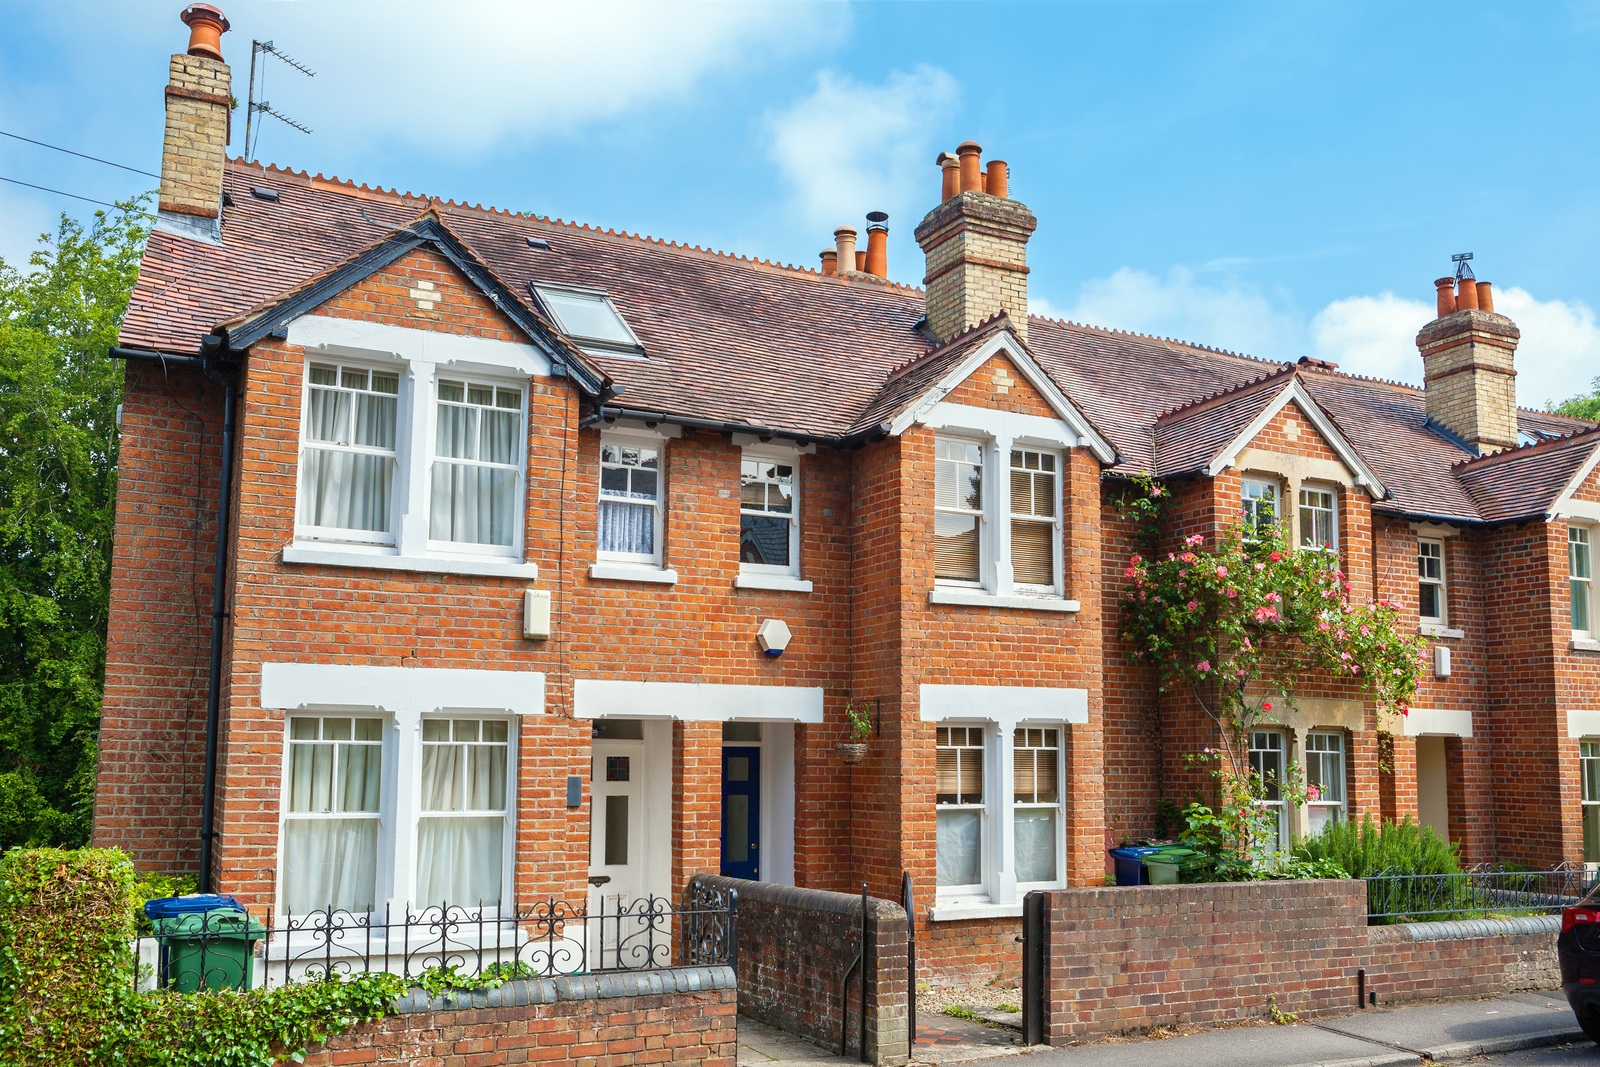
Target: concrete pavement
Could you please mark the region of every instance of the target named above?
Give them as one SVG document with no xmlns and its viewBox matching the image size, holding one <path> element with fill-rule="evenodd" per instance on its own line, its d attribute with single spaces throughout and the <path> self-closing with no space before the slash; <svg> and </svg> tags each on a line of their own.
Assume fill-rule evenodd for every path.
<svg viewBox="0 0 1600 1067">
<path fill-rule="evenodd" d="M 1160 1039 L 1149 1038 L 1105 1041 L 1051 1049 L 988 1047 L 918 1047 L 916 1062 L 923 1064 L 967 1063 L 999 1056 L 1018 1067 L 1400 1067 L 1435 1062 L 1453 1062 L 1523 1049 L 1570 1043 L 1581 1050 L 1586 1042 L 1560 992 L 1545 994 L 1520 994 L 1493 999 L 1377 1009 L 1286 1025 L 1234 1026 Z M 739 1067 L 782 1063 L 802 1067 L 820 1067 L 853 1062 L 741 1018 Z"/>
</svg>

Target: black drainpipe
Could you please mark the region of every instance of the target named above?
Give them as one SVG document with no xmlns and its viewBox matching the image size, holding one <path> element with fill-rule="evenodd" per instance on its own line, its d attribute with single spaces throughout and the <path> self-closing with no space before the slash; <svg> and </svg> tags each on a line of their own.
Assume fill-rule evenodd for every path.
<svg viewBox="0 0 1600 1067">
<path fill-rule="evenodd" d="M 211 359 L 205 358 L 202 364 L 203 373 L 224 388 L 224 414 L 216 541 L 206 716 L 205 760 L 203 785 L 201 850 L 198 888 L 201 893 L 211 893 L 215 830 L 215 798 L 220 710 L 223 634 L 227 613 L 226 574 L 231 507 L 232 462 L 235 435 L 236 379 L 217 370 Z"/>
</svg>

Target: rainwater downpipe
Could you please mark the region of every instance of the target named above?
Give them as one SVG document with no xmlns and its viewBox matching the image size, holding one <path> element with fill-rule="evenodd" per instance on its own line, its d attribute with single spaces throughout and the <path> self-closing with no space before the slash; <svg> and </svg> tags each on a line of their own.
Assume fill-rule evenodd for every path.
<svg viewBox="0 0 1600 1067">
<path fill-rule="evenodd" d="M 209 654 L 204 773 L 202 799 L 202 824 L 200 866 L 198 888 L 201 893 L 211 893 L 215 830 L 215 799 L 220 717 L 220 697 L 224 624 L 227 618 L 226 573 L 231 512 L 232 463 L 234 447 L 237 390 L 236 379 L 217 370 L 212 361 L 207 358 L 202 360 L 201 369 L 206 376 L 221 385 L 224 391 L 224 411 L 218 509 L 216 519 L 216 545 L 213 574 L 212 620 Z"/>
</svg>

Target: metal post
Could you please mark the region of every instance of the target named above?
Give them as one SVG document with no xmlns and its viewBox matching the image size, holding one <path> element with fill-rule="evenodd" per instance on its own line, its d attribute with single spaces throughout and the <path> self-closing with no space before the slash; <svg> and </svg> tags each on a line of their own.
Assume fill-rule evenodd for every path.
<svg viewBox="0 0 1600 1067">
<path fill-rule="evenodd" d="M 1031 891 L 1024 897 L 1022 930 L 1023 963 L 1022 974 L 1023 1040 L 1026 1045 L 1044 1044 L 1046 992 L 1044 988 L 1044 958 L 1045 894 L 1039 891 Z"/>
<path fill-rule="evenodd" d="M 917 1029 L 916 1018 L 917 1014 L 916 963 L 916 926 L 914 888 L 910 872 L 903 872 L 902 885 L 902 905 L 907 915 L 907 968 L 908 1036 L 908 1055 L 914 1055 Z"/>
</svg>

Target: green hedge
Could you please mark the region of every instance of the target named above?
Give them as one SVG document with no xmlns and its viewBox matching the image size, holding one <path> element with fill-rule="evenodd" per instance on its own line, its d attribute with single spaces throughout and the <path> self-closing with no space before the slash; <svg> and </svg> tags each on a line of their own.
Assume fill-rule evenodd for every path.
<svg viewBox="0 0 1600 1067">
<path fill-rule="evenodd" d="M 1382 875 L 1452 874 L 1461 871 L 1455 845 L 1445 841 L 1431 828 L 1413 823 L 1408 815 L 1400 821 L 1376 821 L 1368 814 L 1358 824 L 1348 821 L 1330 822 L 1318 833 L 1295 843 L 1294 850 L 1295 859 L 1310 862 L 1327 860 L 1335 863 L 1352 877 L 1361 878 Z"/>
<path fill-rule="evenodd" d="M 56 850 L 8 851 L 0 861 L 0 1046 L 4 1067 L 56 1067 L 67 1063 L 151 1067 L 270 1067 L 283 1058 L 298 1058 L 308 1044 L 385 1014 L 404 986 L 393 974 L 365 974 L 346 981 L 333 978 L 270 990 L 136 993 L 131 941 L 136 931 L 137 876 L 128 858 L 116 850 Z"/>
</svg>

